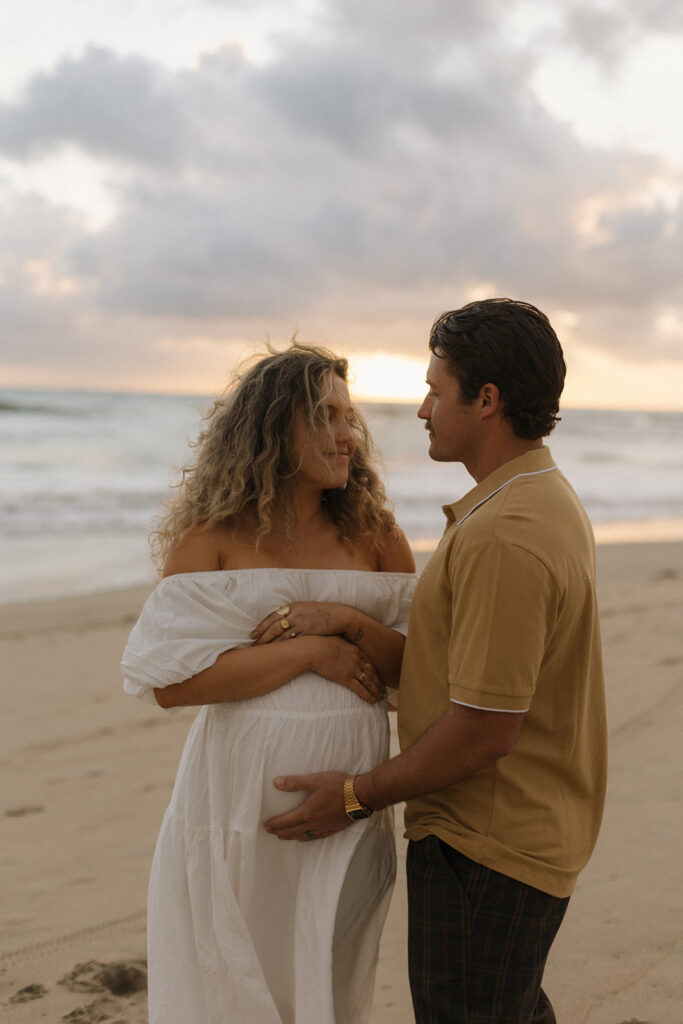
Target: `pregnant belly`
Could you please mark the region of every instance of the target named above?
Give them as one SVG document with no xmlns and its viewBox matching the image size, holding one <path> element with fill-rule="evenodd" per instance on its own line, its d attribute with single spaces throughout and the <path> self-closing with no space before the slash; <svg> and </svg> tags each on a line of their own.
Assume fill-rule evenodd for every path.
<svg viewBox="0 0 683 1024">
<path fill-rule="evenodd" d="M 371 705 L 356 698 L 351 706 L 344 708 L 317 707 L 325 690 L 334 685 L 318 679 L 307 709 L 300 709 L 300 693 L 293 708 L 263 707 L 260 698 L 202 709 L 190 734 L 182 759 L 173 800 L 175 812 L 198 827 L 204 825 L 249 831 L 261 828 L 266 819 L 296 807 L 306 797 L 304 792 L 284 793 L 274 788 L 273 779 L 279 776 L 303 775 L 331 770 L 354 774 L 366 771 L 385 760 L 388 754 L 389 726 L 384 705 Z"/>
</svg>

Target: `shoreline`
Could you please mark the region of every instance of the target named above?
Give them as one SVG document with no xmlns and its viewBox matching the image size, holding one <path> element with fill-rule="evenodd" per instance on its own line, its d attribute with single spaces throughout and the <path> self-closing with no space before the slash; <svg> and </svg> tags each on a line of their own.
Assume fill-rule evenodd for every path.
<svg viewBox="0 0 683 1024">
<path fill-rule="evenodd" d="M 6 905 L 0 937 L 0 1008 L 8 1024 L 51 1023 L 81 1007 L 81 1022 L 109 1018 L 132 1024 L 146 1024 L 144 992 L 118 996 L 78 980 L 76 966 L 88 961 L 128 963 L 144 957 L 146 884 L 154 844 L 194 708 L 170 717 L 123 694 L 118 664 L 126 638 L 153 583 L 0 605 L 5 675 L 2 756 L 5 784 L 0 813 L 0 872 Z M 683 673 L 679 634 L 683 596 L 683 542 L 659 540 L 598 545 L 599 590 L 607 682 L 610 737 L 610 778 L 603 830 L 594 856 L 584 871 L 548 963 L 545 983 L 561 1024 L 613 1024 L 633 1020 L 650 1024 L 674 1024 L 683 1003 L 681 976 L 683 888 L 678 861 L 683 781 L 676 769 L 683 717 L 679 696 Z M 382 942 L 371 1024 L 412 1024 L 406 969 L 402 815 L 396 808 L 399 876 Z M 35 986 L 22 1002 L 10 1001 L 29 986 Z M 427 554 L 418 550 L 418 562 L 424 564 Z"/>
<path fill-rule="evenodd" d="M 43 552 L 28 545 L 25 550 L 14 544 L 13 556 L 4 567 L 3 578 L 0 582 L 0 609 L 41 600 L 56 601 L 71 597 L 76 598 L 142 587 L 153 588 L 157 582 L 145 540 L 127 541 L 121 546 L 120 539 L 108 535 L 98 539 L 93 535 L 86 544 L 83 563 L 69 569 L 68 560 L 70 551 L 68 544 L 62 555 L 62 563 L 52 565 L 52 577 L 45 581 L 45 565 L 50 566 L 50 543 Z M 640 521 L 618 521 L 593 524 L 597 547 L 629 545 L 673 544 L 683 542 L 683 519 L 660 518 Z M 420 566 L 438 544 L 439 538 L 418 538 L 409 541 Z M 104 546 L 107 558 L 101 558 L 100 545 Z"/>
</svg>

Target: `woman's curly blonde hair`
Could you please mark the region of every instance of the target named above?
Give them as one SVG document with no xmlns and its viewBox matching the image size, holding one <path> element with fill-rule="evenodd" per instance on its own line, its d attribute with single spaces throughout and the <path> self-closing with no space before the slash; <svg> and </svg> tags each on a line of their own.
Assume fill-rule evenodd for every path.
<svg viewBox="0 0 683 1024">
<path fill-rule="evenodd" d="M 323 348 L 293 343 L 281 353 L 268 345 L 269 354 L 236 375 L 226 391 L 215 400 L 196 442 L 190 444 L 197 449 L 195 460 L 180 469 L 180 479 L 167 499 L 150 538 L 153 559 L 160 570 L 172 546 L 194 528 L 209 529 L 220 524 L 239 524 L 244 514 L 253 513 L 256 519 L 255 544 L 273 529 L 276 518 L 290 533 L 294 517 L 292 497 L 297 466 L 293 462 L 290 440 L 294 411 L 301 409 L 312 433 L 323 430 L 328 422 L 323 390 L 325 376 L 331 372 L 347 382 L 348 362 Z M 323 491 L 323 501 L 342 539 L 348 542 L 361 536 L 370 536 L 375 543 L 399 534 L 381 481 L 373 466 L 374 448 L 363 416 L 352 406 L 348 419 L 356 439 L 356 449 L 350 461 L 347 487 Z"/>
</svg>

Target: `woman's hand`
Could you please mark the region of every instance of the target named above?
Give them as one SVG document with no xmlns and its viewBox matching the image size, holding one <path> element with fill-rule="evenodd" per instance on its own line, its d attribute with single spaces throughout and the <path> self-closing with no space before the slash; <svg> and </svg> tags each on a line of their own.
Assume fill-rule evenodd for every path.
<svg viewBox="0 0 683 1024">
<path fill-rule="evenodd" d="M 302 641 L 310 644 L 315 642 L 316 648 L 312 658 L 312 670 L 321 676 L 351 690 L 364 700 L 373 705 L 384 698 L 386 691 L 377 674 L 375 667 L 367 656 L 358 647 L 338 636 L 328 636 Z"/>
<path fill-rule="evenodd" d="M 252 634 L 255 644 L 270 643 L 304 635 L 327 636 L 343 635 L 349 627 L 353 611 L 351 607 L 340 603 L 328 602 L 297 602 L 282 606 L 274 611 L 261 621 Z"/>
<path fill-rule="evenodd" d="M 254 647 L 300 638 L 339 637 L 356 647 L 369 659 L 383 685 L 398 686 L 402 655 L 405 639 L 403 635 L 350 605 L 332 602 L 300 602 L 296 601 L 277 608 L 262 620 L 251 634 Z"/>
</svg>

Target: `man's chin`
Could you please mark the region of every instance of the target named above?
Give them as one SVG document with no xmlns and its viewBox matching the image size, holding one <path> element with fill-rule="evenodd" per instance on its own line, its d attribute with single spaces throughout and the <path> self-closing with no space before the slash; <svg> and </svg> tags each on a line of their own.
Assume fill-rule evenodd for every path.
<svg viewBox="0 0 683 1024">
<path fill-rule="evenodd" d="M 428 454 L 431 460 L 437 462 L 449 463 L 459 461 L 440 452 L 435 448 L 430 446 Z"/>
</svg>

